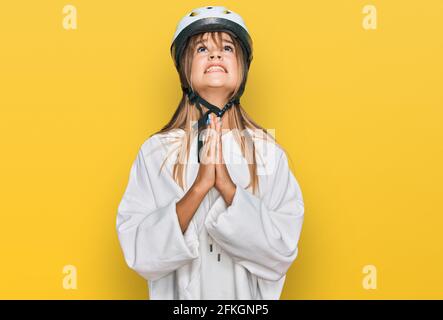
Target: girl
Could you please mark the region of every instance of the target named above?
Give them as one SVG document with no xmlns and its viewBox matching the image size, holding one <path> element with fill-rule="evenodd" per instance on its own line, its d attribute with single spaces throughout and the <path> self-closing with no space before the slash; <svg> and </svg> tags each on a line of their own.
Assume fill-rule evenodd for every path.
<svg viewBox="0 0 443 320">
<path fill-rule="evenodd" d="M 181 101 L 171 120 L 164 128 L 149 137 L 142 145 L 132 166 L 127 187 L 118 208 L 117 232 L 127 265 L 148 281 L 150 299 L 279 299 L 285 281 L 286 273 L 298 253 L 298 244 L 304 216 L 304 205 L 299 185 L 289 168 L 286 154 L 269 133 L 250 118 L 241 106 L 239 100 L 245 87 L 247 75 L 252 58 L 252 42 L 245 24 L 239 15 L 223 7 L 201 7 L 187 14 L 178 24 L 171 47 L 171 53 L 180 78 L 183 94 Z"/>
</svg>

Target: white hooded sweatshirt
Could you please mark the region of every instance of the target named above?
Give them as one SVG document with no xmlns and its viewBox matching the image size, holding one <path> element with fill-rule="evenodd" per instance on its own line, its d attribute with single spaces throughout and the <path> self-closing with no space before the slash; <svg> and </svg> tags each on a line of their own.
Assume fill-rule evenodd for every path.
<svg viewBox="0 0 443 320">
<path fill-rule="evenodd" d="M 253 194 L 250 188 L 246 189 L 249 183 L 249 170 L 246 159 L 241 155 L 241 150 L 231 131 L 222 134 L 223 157 L 231 178 L 237 187 L 232 203 L 228 206 L 215 188 L 210 189 L 195 213 L 184 234 L 181 230 L 176 210 L 176 204 L 194 182 L 199 168 L 197 157 L 197 136 L 192 142 L 185 177 L 186 186 L 184 191 L 173 179 L 172 172 L 177 150 L 185 131 L 181 129 L 175 129 L 165 134 L 154 134 L 143 143 L 131 168 L 127 187 L 118 208 L 117 221 L 117 233 L 127 265 L 148 281 L 150 299 L 198 300 L 203 299 L 245 299 L 250 300 L 279 299 L 285 280 L 287 271 L 298 254 L 298 244 L 304 216 L 304 204 L 299 184 L 289 168 L 286 154 L 279 146 L 268 140 L 257 139 L 252 130 L 247 129 L 253 137 L 256 149 L 259 184 L 259 196 Z M 160 173 L 160 166 L 172 149 L 171 153 Z"/>
</svg>

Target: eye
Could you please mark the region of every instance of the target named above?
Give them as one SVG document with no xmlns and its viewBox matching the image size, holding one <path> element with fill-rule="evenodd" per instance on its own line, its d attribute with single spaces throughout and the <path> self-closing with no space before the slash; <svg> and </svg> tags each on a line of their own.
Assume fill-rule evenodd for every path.
<svg viewBox="0 0 443 320">
<path fill-rule="evenodd" d="M 197 52 L 203 52 L 201 51 L 199 50 L 203 48 L 204 49 L 205 49 L 207 48 L 203 46 L 199 46 L 201 47 L 198 47 Z"/>
<path fill-rule="evenodd" d="M 233 49 L 232 46 L 228 45 L 225 45 L 224 47 L 225 49 L 228 48 L 232 53 Z"/>
</svg>

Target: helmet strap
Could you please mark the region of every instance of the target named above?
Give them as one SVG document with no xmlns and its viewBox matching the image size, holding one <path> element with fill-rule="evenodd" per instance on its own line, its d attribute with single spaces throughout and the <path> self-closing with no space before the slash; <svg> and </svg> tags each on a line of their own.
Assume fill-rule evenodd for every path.
<svg viewBox="0 0 443 320">
<path fill-rule="evenodd" d="M 216 114 L 216 116 L 221 118 L 227 110 L 231 108 L 235 104 L 240 104 L 240 99 L 235 97 L 228 101 L 222 109 L 220 109 L 201 97 L 194 91 L 190 88 L 182 88 L 187 95 L 191 103 L 195 104 L 201 115 L 200 119 L 198 121 L 198 141 L 197 156 L 199 164 L 200 162 L 200 151 L 203 146 L 203 140 L 200 139 L 201 131 L 203 130 L 204 126 L 208 124 L 209 118 L 209 114 L 212 113 Z M 209 110 L 204 114 L 200 104 L 202 104 Z"/>
</svg>

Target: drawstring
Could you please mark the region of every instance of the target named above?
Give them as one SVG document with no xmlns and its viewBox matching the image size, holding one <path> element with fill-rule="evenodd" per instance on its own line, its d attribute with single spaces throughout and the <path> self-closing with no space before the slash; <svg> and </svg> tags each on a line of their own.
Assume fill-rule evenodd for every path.
<svg viewBox="0 0 443 320">
<path fill-rule="evenodd" d="M 182 89 L 187 95 L 191 103 L 196 105 L 196 106 L 200 112 L 201 117 L 198 121 L 198 141 L 197 156 L 199 164 L 200 162 L 200 151 L 203 145 L 203 140 L 200 139 L 200 134 L 204 126 L 208 124 L 209 118 L 209 114 L 212 113 L 221 118 L 225 112 L 235 104 L 239 104 L 240 102 L 239 98 L 234 98 L 229 101 L 221 110 L 217 107 L 213 105 L 201 97 L 195 92 L 190 88 L 186 88 L 182 87 Z M 204 115 L 200 104 L 204 105 L 209 109 Z"/>
<path fill-rule="evenodd" d="M 209 248 L 210 252 L 213 252 L 213 248 L 214 244 L 211 238 L 211 243 L 209 244 Z M 221 251 L 220 249 L 217 255 L 217 261 L 220 262 L 221 260 Z"/>
<path fill-rule="evenodd" d="M 215 245 L 213 239 L 208 234 L 209 250 L 212 253 Z M 214 189 L 210 189 L 208 193 L 209 201 L 210 205 L 213 201 L 212 200 L 212 193 Z M 222 248 L 218 247 L 219 248 L 217 256 L 217 261 L 220 262 L 221 260 L 221 249 Z"/>
</svg>

